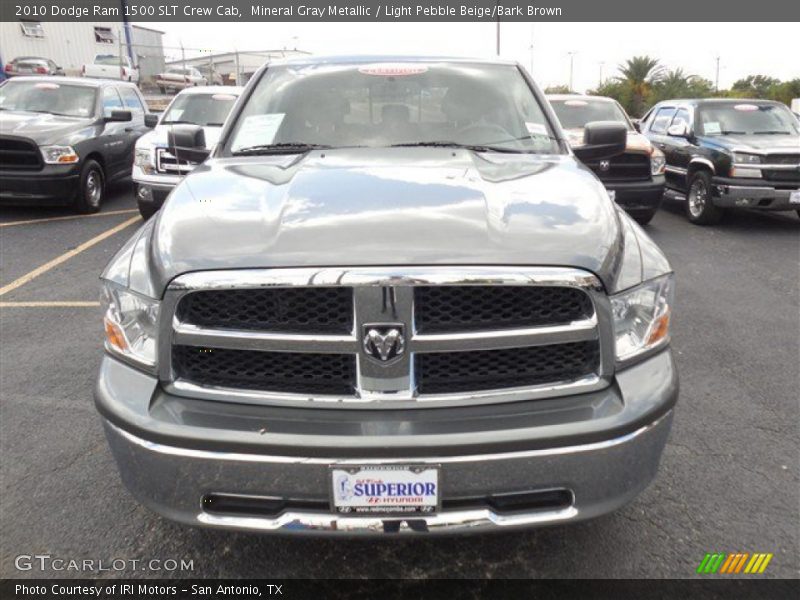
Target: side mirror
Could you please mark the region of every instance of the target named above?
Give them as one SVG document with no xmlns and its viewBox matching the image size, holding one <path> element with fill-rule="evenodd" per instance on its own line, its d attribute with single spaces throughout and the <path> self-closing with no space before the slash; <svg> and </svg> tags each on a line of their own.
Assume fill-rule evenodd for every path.
<svg viewBox="0 0 800 600">
<path fill-rule="evenodd" d="M 177 125 L 169 127 L 167 137 L 169 150 L 176 158 L 185 160 L 195 163 L 201 163 L 207 158 L 210 152 L 205 145 L 205 137 L 203 128 L 196 125 Z"/>
<path fill-rule="evenodd" d="M 105 122 L 128 122 L 132 120 L 132 114 L 130 110 L 113 110 L 105 116 Z"/>
<path fill-rule="evenodd" d="M 667 130 L 667 135 L 674 137 L 688 137 L 689 132 L 688 127 L 685 123 L 678 123 L 670 126 Z"/>
<path fill-rule="evenodd" d="M 634 127 L 634 128 L 637 132 L 641 133 L 641 129 L 642 123 L 640 119 L 632 119 L 632 123 Z"/>
<path fill-rule="evenodd" d="M 628 131 L 624 124 L 612 121 L 598 121 L 585 124 L 583 145 L 574 147 L 573 152 L 582 162 L 589 162 L 609 159 L 624 153 L 627 143 L 627 135 Z"/>
<path fill-rule="evenodd" d="M 157 126 L 159 119 L 158 115 L 150 113 L 146 113 L 144 116 L 144 123 L 147 128 L 154 128 Z"/>
</svg>

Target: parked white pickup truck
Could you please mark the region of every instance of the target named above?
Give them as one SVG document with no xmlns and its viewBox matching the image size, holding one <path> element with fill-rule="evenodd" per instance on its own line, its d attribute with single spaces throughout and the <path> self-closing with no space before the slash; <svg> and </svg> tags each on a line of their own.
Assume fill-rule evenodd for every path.
<svg viewBox="0 0 800 600">
<path fill-rule="evenodd" d="M 110 54 L 96 54 L 92 63 L 83 65 L 81 73 L 83 77 L 103 79 L 114 79 L 138 83 L 139 81 L 139 72 L 137 68 L 133 66 L 129 57 Z"/>
</svg>

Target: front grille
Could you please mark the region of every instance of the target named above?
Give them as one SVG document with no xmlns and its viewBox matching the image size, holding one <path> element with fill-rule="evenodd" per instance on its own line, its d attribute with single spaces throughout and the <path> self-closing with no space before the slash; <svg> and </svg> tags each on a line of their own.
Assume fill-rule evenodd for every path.
<svg viewBox="0 0 800 600">
<path fill-rule="evenodd" d="M 354 393 L 355 379 L 355 356 L 342 354 L 293 353 L 268 352 L 185 346 L 173 346 L 173 367 L 178 377 L 198 384 L 228 387 L 240 389 L 311 394 L 350 395 Z"/>
<path fill-rule="evenodd" d="M 415 322 L 418 332 L 426 333 L 522 328 L 527 327 L 564 324 L 590 317 L 593 311 L 591 300 L 583 290 L 565 287 L 508 286 L 421 286 L 416 288 L 414 298 Z"/>
<path fill-rule="evenodd" d="M 189 173 L 196 167 L 198 163 L 182 159 L 180 160 L 166 148 L 158 148 L 156 151 L 156 168 L 157 172 L 176 175 L 183 175 Z"/>
<path fill-rule="evenodd" d="M 193 273 L 175 278 L 164 298 L 161 322 L 163 340 L 171 340 L 160 359 L 160 376 L 168 392 L 217 400 L 331 407 L 424 407 L 427 399 L 468 404 L 522 400 L 593 391 L 608 385 L 604 358 L 614 351 L 601 336 L 610 317 L 599 279 L 585 271 L 558 267 L 478 267 L 462 268 L 417 267 L 407 274 L 395 268 L 270 269 Z"/>
<path fill-rule="evenodd" d="M 320 333 L 350 333 L 353 328 L 353 308 L 352 289 L 344 287 L 321 287 L 303 288 L 290 288 L 238 289 L 193 292 L 185 296 L 178 307 L 178 317 L 183 322 L 199 326 L 229 329 L 261 330 L 290 333 L 315 332 Z"/>
<path fill-rule="evenodd" d="M 42 168 L 42 159 L 37 145 L 31 140 L 19 138 L 0 136 L 0 169 L 29 170 L 37 170 Z"/>
<path fill-rule="evenodd" d="M 568 381 L 592 374 L 598 369 L 599 347 L 597 341 L 580 342 L 499 350 L 418 354 L 415 358 L 415 367 L 420 394 L 450 393 L 492 389 L 520 387 Z"/>
<path fill-rule="evenodd" d="M 762 171 L 763 178 L 770 181 L 785 183 L 796 184 L 800 185 L 800 168 L 794 170 L 772 170 L 766 169 Z M 764 157 L 764 163 L 772 165 L 797 165 L 800 167 L 800 154 L 772 154 Z"/>
<path fill-rule="evenodd" d="M 602 161 L 586 163 L 598 177 L 601 181 L 606 182 L 641 181 L 650 179 L 651 175 L 650 164 L 650 156 L 637 153 L 626 153 L 613 157 L 608 162 L 608 169 L 605 170 L 601 168 Z"/>
</svg>

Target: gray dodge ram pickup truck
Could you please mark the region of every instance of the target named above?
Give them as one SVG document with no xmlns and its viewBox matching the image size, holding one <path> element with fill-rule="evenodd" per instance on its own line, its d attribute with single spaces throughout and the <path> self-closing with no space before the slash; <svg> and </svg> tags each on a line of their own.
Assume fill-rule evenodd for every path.
<svg viewBox="0 0 800 600">
<path fill-rule="evenodd" d="M 169 147 L 203 163 L 174 188 L 163 209 L 126 243 L 102 274 L 106 343 L 94 397 L 123 480 L 138 500 L 164 516 L 187 524 L 243 530 L 301 533 L 391 534 L 481 531 L 570 522 L 605 514 L 631 501 L 655 477 L 678 393 L 678 378 L 668 342 L 674 277 L 666 258 L 639 226 L 617 208 L 596 176 L 580 162 L 611 157 L 625 150 L 625 127 L 611 122 L 588 123 L 580 147 L 572 150 L 541 92 L 518 65 L 506 62 L 395 57 L 307 58 L 264 66 L 251 80 L 210 152 L 198 126 L 174 126 Z"/>
</svg>

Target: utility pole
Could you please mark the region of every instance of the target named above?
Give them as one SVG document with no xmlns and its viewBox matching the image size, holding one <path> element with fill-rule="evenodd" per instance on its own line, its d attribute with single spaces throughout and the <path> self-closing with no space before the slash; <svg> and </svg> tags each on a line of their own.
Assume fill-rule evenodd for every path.
<svg viewBox="0 0 800 600">
<path fill-rule="evenodd" d="M 720 57 L 721 56 L 717 55 L 716 60 L 716 68 L 715 87 L 715 91 L 719 93 L 719 83 L 720 61 Z"/>
<path fill-rule="evenodd" d="M 600 60 L 599 65 L 599 86 L 602 86 L 603 82 L 603 70 L 604 62 Z"/>
<path fill-rule="evenodd" d="M 534 42 L 533 44 L 534 36 L 534 26 L 532 22 L 531 26 L 530 39 L 529 51 L 530 49 L 530 74 L 533 78 L 534 60 Z"/>
<path fill-rule="evenodd" d="M 501 50 L 501 38 L 500 23 L 499 10 L 497 11 L 496 32 L 496 54 L 499 58 Z M 498 3 L 496 1 L 496 8 Z"/>
<path fill-rule="evenodd" d="M 570 59 L 569 82 L 568 88 L 569 88 L 570 93 L 573 89 L 573 72 L 574 60 L 574 56 L 577 52 L 572 51 L 568 52 Z"/>
</svg>

